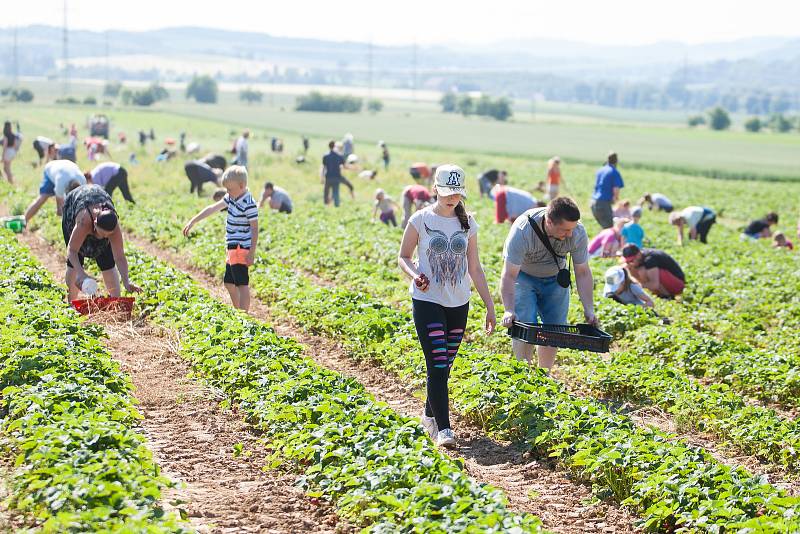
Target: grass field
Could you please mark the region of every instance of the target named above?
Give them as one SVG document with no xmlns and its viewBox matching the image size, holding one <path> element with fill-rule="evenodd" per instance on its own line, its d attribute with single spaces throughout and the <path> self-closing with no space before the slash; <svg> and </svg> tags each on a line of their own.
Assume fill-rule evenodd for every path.
<svg viewBox="0 0 800 534">
<path fill-rule="evenodd" d="M 218 105 L 200 105 L 186 101 L 174 91 L 171 101 L 157 105 L 154 109 L 196 118 L 206 118 L 241 127 L 257 128 L 272 135 L 299 135 L 304 133 L 339 138 L 346 132 L 354 133 L 357 142 L 373 144 L 381 138 L 392 146 L 403 145 L 411 147 L 546 159 L 557 154 L 570 163 L 599 164 L 611 148 L 620 154 L 622 167 L 661 170 L 677 173 L 739 179 L 800 180 L 800 134 L 752 134 L 741 131 L 715 132 L 704 129 L 693 130 L 683 126 L 680 113 L 649 112 L 552 103 L 540 103 L 534 116 L 529 107 L 524 105 L 511 122 L 503 123 L 488 119 L 441 114 L 434 102 L 387 101 L 385 110 L 378 114 L 357 114 L 301 113 L 292 111 L 294 97 L 287 95 L 264 96 L 264 103 L 250 106 L 239 103 L 235 93 L 222 92 Z M 34 86 L 42 93 L 41 102 L 48 102 L 58 93 L 58 83 L 50 83 L 46 87 Z M 26 112 L 26 108 L 3 105 L 0 109 L 11 118 Z M 74 94 L 98 94 L 99 87 L 75 85 Z M 93 108 L 78 106 L 72 114 L 82 118 L 91 113 Z M 123 112 L 122 107 L 107 110 L 112 116 Z"/>
<path fill-rule="evenodd" d="M 652 532 L 734 530 L 747 526 L 763 532 L 796 531 L 800 486 L 787 475 L 800 466 L 800 429 L 795 416 L 800 405 L 799 344 L 793 333 L 800 324 L 797 284 L 798 254 L 770 248 L 767 242 L 743 243 L 738 240 L 739 227 L 773 209 L 782 216 L 779 228 L 793 238 L 800 182 L 724 181 L 696 175 L 622 167 L 627 185 L 622 196 L 635 200 L 646 190 L 668 194 L 678 206 L 707 203 L 721 214 L 707 245 L 691 242 L 680 248 L 664 215 L 647 212 L 642 221 L 649 243 L 670 252 L 684 267 L 689 283 L 680 300 L 657 302 L 657 311 L 673 321 L 667 326 L 650 315 L 601 297 L 602 273 L 612 260 L 592 260 L 598 317 L 616 337 L 611 357 L 563 350 L 555 372 L 561 384 L 532 371 L 509 356 L 509 339 L 500 333 L 487 337 L 480 331 L 483 309 L 477 298 L 473 299 L 467 342 L 454 368 L 451 388 L 453 409 L 479 427 L 479 434 L 512 441 L 540 464 L 556 458 L 555 471 L 569 473 L 568 492 L 588 485 L 610 508 L 629 510 Z M 292 317 L 300 327 L 340 344 L 350 359 L 369 359 L 407 388 L 419 388 L 424 380 L 422 360 L 410 318 L 407 284 L 395 265 L 401 230 L 369 222 L 374 190 L 380 186 L 396 199 L 410 180 L 406 166 L 416 160 L 459 163 L 468 171 L 470 196 L 467 205 L 480 225 L 481 258 L 496 302 L 502 246 L 509 226 L 492 224 L 493 204 L 477 196 L 474 178 L 489 166 L 507 168 L 513 185 L 530 189 L 545 175 L 545 159 L 469 149 L 406 146 L 389 138 L 393 163 L 372 182 L 349 175 L 356 188 L 355 200 L 344 195 L 341 209 L 323 206 L 318 170 L 329 132 L 309 127 L 312 144 L 307 164 L 295 164 L 300 135 L 287 136 L 284 155 L 268 153 L 272 125 L 244 116 L 254 126 L 250 149 L 250 189 L 256 196 L 267 179 L 287 189 L 296 201 L 293 215 L 261 212 L 258 259 L 250 274 L 253 290 L 276 317 Z M 222 258 L 222 215 L 200 223 L 187 240 L 179 232 L 186 220 L 210 200 L 211 186 L 202 199 L 190 194 L 181 156 L 161 164 L 154 159 L 164 140 L 185 131 L 206 150 L 227 154 L 240 126 L 208 116 L 201 118 L 157 110 L 112 110 L 112 153 L 127 167 L 136 206 L 115 198 L 124 228 L 168 256 L 177 254 L 218 281 Z M 139 299 L 154 319 L 181 327 L 185 351 L 234 399 L 245 398 L 245 405 L 271 407 L 262 413 L 273 433 L 278 411 L 304 409 L 273 395 L 287 385 L 268 372 L 269 385 L 239 342 L 256 330 L 248 321 L 245 332 L 225 304 L 210 302 L 197 309 L 196 290 L 189 291 L 174 271 L 133 253 L 132 276 L 148 289 Z M 83 136 L 87 107 L 33 106 L 16 109 L 27 140 L 15 163 L 19 184 L 4 197 L 10 212 L 19 213 L 34 195 L 42 171 L 30 165 L 35 156 L 29 141 L 38 134 L 64 139 L 58 123 L 77 122 Z M 567 191 L 579 203 L 590 236 L 599 229 L 587 210 L 596 165 L 566 161 L 564 168 Z M 64 248 L 51 201 L 31 226 Z M 541 497 L 523 476 L 523 485 L 504 488 L 510 495 L 527 493 L 533 513 L 545 509 L 552 487 L 545 485 Z M 356 147 L 365 167 L 378 167 L 379 148 L 363 141 L 352 121 L 339 129 L 356 133 Z M 404 502 L 383 499 L 380 511 L 365 513 L 358 521 L 393 521 L 391 508 L 410 509 Z M 545 526 L 559 532 L 576 532 L 573 518 L 546 516 Z M 306 422 L 289 430 L 290 450 L 312 430 Z M 158 140 L 141 150 L 134 132 L 154 128 Z M 172 105 L 185 113 L 216 109 L 233 113 L 236 107 L 228 103 L 215 107 Z M 316 367 L 304 387 L 320 387 L 328 375 Z M 318 495 L 333 498 L 340 510 L 349 510 L 324 481 Z M 634 522 L 617 518 L 611 529 L 630 533 Z M 116 131 L 128 132 L 128 145 L 116 144 Z M 495 465 L 489 457 L 483 476 L 496 476 Z M 579 304 L 573 296 L 571 318 L 580 320 Z M 84 150 L 79 151 L 79 166 L 89 169 Z M 388 405 L 396 406 L 396 393 L 386 390 Z M 138 166 L 125 163 L 132 152 L 140 159 Z M 639 420 L 639 413 L 657 413 L 659 417 Z M 398 427 L 387 411 L 387 428 Z M 209 329 L 204 321 L 213 317 L 217 327 Z M 254 376 L 242 382 L 243 368 Z M 261 345 L 261 336 L 253 344 L 253 355 Z M 284 112 L 298 121 L 307 116 Z"/>
</svg>

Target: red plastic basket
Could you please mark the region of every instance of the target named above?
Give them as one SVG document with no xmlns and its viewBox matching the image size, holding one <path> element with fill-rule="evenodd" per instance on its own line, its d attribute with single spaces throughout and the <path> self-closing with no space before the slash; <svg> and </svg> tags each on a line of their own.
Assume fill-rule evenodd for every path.
<svg viewBox="0 0 800 534">
<path fill-rule="evenodd" d="M 83 315 L 87 315 L 98 312 L 111 312 L 120 314 L 127 318 L 130 318 L 135 298 L 131 297 L 96 297 L 98 298 L 73 300 L 72 305 L 77 311 Z"/>
</svg>

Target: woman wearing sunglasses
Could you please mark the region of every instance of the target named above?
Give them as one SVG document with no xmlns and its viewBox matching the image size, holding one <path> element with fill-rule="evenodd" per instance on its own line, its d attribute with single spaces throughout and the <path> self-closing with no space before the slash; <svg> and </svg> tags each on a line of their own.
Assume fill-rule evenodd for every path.
<svg viewBox="0 0 800 534">
<path fill-rule="evenodd" d="M 120 277 L 126 290 L 130 292 L 138 292 L 142 290 L 131 283 L 128 274 L 128 265 L 124 250 L 122 234 L 115 209 L 110 196 L 103 188 L 97 185 L 84 185 L 72 190 L 65 198 L 62 219 L 62 229 L 67 248 L 66 273 L 65 277 L 68 290 L 68 301 L 76 299 L 79 291 L 84 288 L 86 293 L 93 293 L 97 283 L 84 271 L 84 258 L 94 259 L 103 276 L 103 281 L 110 297 L 120 297 Z"/>
</svg>

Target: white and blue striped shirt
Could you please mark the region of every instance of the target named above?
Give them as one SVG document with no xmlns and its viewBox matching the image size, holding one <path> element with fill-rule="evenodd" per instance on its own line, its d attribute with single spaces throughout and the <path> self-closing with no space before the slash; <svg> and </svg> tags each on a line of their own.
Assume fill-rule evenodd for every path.
<svg viewBox="0 0 800 534">
<path fill-rule="evenodd" d="M 246 191 L 243 195 L 236 199 L 232 199 L 228 194 L 225 195 L 224 200 L 227 206 L 226 235 L 226 242 L 228 246 L 234 246 L 238 245 L 243 248 L 251 248 L 252 231 L 251 231 L 250 222 L 258 219 L 258 208 L 250 192 Z"/>
</svg>

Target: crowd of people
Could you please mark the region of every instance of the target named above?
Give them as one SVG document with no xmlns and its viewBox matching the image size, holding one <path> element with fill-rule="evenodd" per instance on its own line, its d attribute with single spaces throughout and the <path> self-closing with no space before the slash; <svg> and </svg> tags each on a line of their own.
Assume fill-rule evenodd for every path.
<svg viewBox="0 0 800 534">
<path fill-rule="evenodd" d="M 662 193 L 645 193 L 634 203 L 620 197 L 625 187 L 617 153 L 611 152 L 597 172 L 589 209 L 602 230 L 591 239 L 581 221 L 582 213 L 575 201 L 561 193 L 566 186 L 559 156 L 549 159 L 545 179 L 532 191 L 510 186 L 509 171 L 491 168 L 477 175 L 477 202 L 493 202 L 495 224 L 511 224 L 502 249 L 503 265 L 499 283 L 504 312 L 499 324 L 509 328 L 516 320 L 525 323 L 566 324 L 573 283 L 587 324 L 597 326 L 591 265 L 596 257 L 618 260 L 605 270 L 602 296 L 626 304 L 654 308 L 657 298 L 674 299 L 684 291 L 687 277 L 678 262 L 666 252 L 650 245 L 642 220 L 646 211 L 663 213 L 676 230 L 679 247 L 687 237 L 705 244 L 718 215 L 711 207 L 694 205 L 679 209 Z M 479 225 L 465 207 L 468 192 L 466 172 L 458 165 L 415 162 L 408 168 L 412 181 L 403 188 L 398 203 L 382 188 L 375 189 L 372 221 L 396 227 L 401 206 L 403 235 L 397 259 L 401 271 L 409 277 L 413 320 L 426 362 L 427 386 L 422 422 L 437 445 L 450 446 L 456 443 L 448 412 L 448 378 L 465 333 L 473 284 L 486 308 L 485 331 L 491 335 L 498 320 L 478 251 Z M 122 234 L 112 196 L 118 188 L 126 201 L 134 204 L 126 168 L 112 161 L 108 141 L 88 137 L 85 144 L 89 161 L 110 158 L 83 172 L 75 162 L 77 132 L 73 124 L 67 131 L 70 140 L 62 146 L 40 135 L 32 142 L 43 170 L 39 193 L 23 215 L 28 223 L 52 196 L 55 200 L 67 248 L 66 279 L 71 300 L 81 291 L 92 293 L 98 284 L 83 270 L 86 257 L 96 261 L 109 295 L 120 296 L 120 283 L 130 292 L 140 291 L 129 279 Z M 219 212 L 226 211 L 224 284 L 234 307 L 247 310 L 250 303 L 249 270 L 256 258 L 260 208 L 292 215 L 295 206 L 288 191 L 269 180 L 264 184 L 258 203 L 249 190 L 249 131 L 245 129 L 233 144 L 231 165 L 222 154 L 211 153 L 183 164 L 191 194 L 202 196 L 205 183 L 216 187 L 212 202 L 184 224 L 183 234 L 188 237 L 199 222 Z M 319 169 L 324 204 L 341 205 L 340 185 L 345 185 L 354 199 L 355 185 L 345 176 L 349 173 L 365 180 L 376 180 L 377 170 L 363 168 L 351 133 L 338 140 L 330 140 Z M 771 212 L 747 225 L 741 233 L 741 240 L 772 238 L 774 247 L 794 248 L 783 233 L 772 233 L 779 216 Z M 513 355 L 549 373 L 556 361 L 557 349 L 539 345 L 534 361 L 533 345 L 513 339 Z M 3 166 L 7 181 L 13 182 L 11 163 L 21 146 L 22 134 L 7 121 L 3 131 Z M 391 162 L 387 143 L 378 142 L 378 159 L 387 170 Z M 304 162 L 311 142 L 302 136 L 303 153 L 296 161 Z M 180 138 L 181 151 L 187 153 L 183 131 Z M 149 138 L 142 129 L 140 144 Z"/>
</svg>

